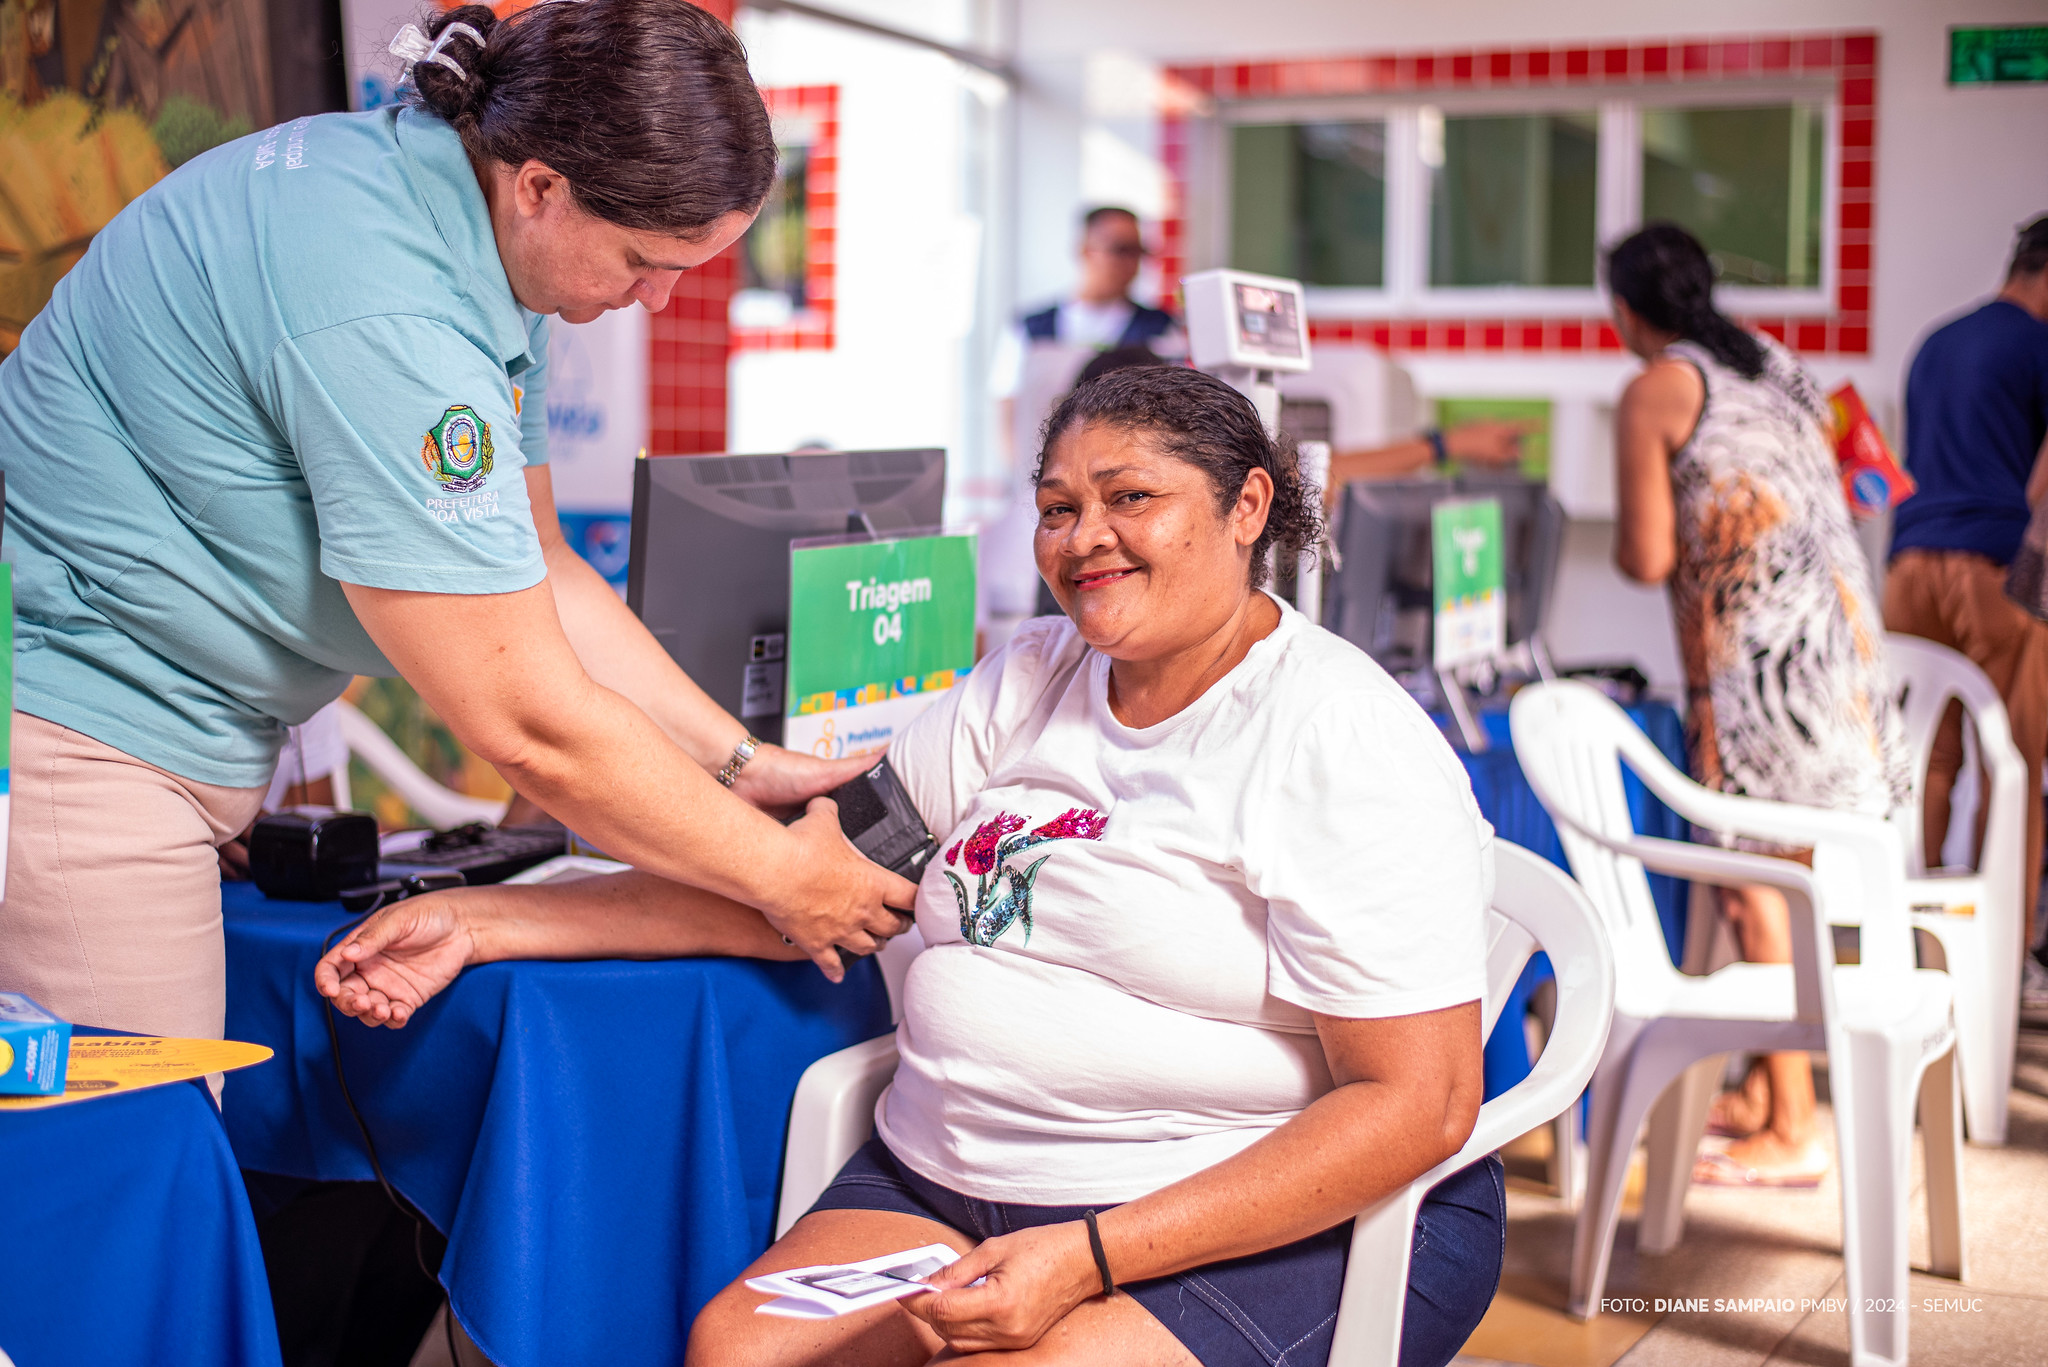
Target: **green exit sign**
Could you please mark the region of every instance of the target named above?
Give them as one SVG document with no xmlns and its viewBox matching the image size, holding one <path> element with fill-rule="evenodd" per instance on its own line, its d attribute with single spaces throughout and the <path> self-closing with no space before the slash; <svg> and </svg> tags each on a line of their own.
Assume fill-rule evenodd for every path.
<svg viewBox="0 0 2048 1367">
<path fill-rule="evenodd" d="M 2048 83 L 2048 27 L 1950 28 L 1950 85 L 2005 83 Z"/>
</svg>

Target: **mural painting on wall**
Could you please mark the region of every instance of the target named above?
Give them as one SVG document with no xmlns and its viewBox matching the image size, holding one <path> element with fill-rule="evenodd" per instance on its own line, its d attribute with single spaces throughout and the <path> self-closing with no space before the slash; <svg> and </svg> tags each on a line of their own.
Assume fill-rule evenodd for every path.
<svg viewBox="0 0 2048 1367">
<path fill-rule="evenodd" d="M 0 0 L 0 356 L 12 350 L 28 322 L 47 302 L 57 282 L 82 256 L 94 234 L 148 187 L 197 154 L 268 124 L 273 114 L 263 0 Z"/>
</svg>

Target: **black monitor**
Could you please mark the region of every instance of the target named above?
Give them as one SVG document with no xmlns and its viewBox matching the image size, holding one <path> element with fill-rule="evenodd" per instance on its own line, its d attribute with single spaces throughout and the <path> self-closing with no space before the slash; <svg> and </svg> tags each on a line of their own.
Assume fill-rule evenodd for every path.
<svg viewBox="0 0 2048 1367">
<path fill-rule="evenodd" d="M 1427 669 L 1432 663 L 1433 607 L 1431 513 L 1436 503 L 1455 498 L 1496 498 L 1502 509 L 1507 644 L 1514 647 L 1536 635 L 1543 624 L 1560 555 L 1565 516 L 1544 483 L 1511 473 L 1464 473 L 1454 479 L 1432 478 L 1350 482 L 1341 504 L 1333 539 L 1341 565 L 1325 579 L 1323 625 L 1366 651 L 1392 673 Z"/>
<path fill-rule="evenodd" d="M 943 515 L 945 453 L 937 449 L 792 454 L 644 457 L 635 463 L 627 603 L 675 660 L 710 696 L 765 740 L 780 742 L 784 707 L 783 664 L 788 616 L 790 542 L 851 532 L 883 535 L 938 527 Z"/>
</svg>

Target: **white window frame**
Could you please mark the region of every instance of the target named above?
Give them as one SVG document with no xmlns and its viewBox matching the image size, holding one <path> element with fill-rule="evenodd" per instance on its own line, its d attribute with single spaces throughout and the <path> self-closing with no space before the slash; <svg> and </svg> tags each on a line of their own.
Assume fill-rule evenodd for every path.
<svg viewBox="0 0 2048 1367">
<path fill-rule="evenodd" d="M 1840 136 L 1839 96 L 1832 78 L 1743 81 L 1631 88 L 1625 93 L 1596 87 L 1448 91 L 1419 96 L 1230 101 L 1219 105 L 1211 203 L 1216 258 L 1227 263 L 1231 238 L 1230 130 L 1241 125 L 1311 122 L 1383 121 L 1387 126 L 1385 257 L 1382 287 L 1308 286 L 1307 307 L 1312 318 L 1590 316 L 1607 312 L 1607 299 L 1599 287 L 1462 287 L 1429 285 L 1430 200 L 1429 169 L 1421 160 L 1420 111 L 1431 107 L 1447 115 L 1484 113 L 1529 114 L 1594 109 L 1598 118 L 1595 229 L 1601 247 L 1618 241 L 1642 223 L 1641 111 L 1648 107 L 1754 106 L 1798 101 L 1821 104 L 1825 123 L 1820 283 L 1811 288 L 1725 287 L 1718 296 L 1730 311 L 1799 317 L 1827 315 L 1834 307 Z"/>
</svg>

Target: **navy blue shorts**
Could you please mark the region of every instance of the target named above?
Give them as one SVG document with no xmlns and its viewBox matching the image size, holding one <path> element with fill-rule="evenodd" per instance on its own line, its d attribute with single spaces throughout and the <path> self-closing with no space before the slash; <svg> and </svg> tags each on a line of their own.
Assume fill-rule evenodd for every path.
<svg viewBox="0 0 2048 1367">
<path fill-rule="evenodd" d="M 1328 1231 L 1265 1252 L 1119 1288 L 1145 1307 L 1206 1367 L 1322 1367 L 1328 1360 L 1353 1227 L 1349 1221 Z M 1400 1354 L 1400 1367 L 1441 1367 L 1453 1358 L 1482 1318 L 1497 1288 L 1504 1256 L 1505 1202 L 1502 1163 L 1493 1155 L 1439 1182 L 1420 1207 L 1414 1238 Z M 970 1198 L 930 1181 L 898 1162 L 879 1139 L 871 1139 L 844 1167 L 811 1210 L 880 1210 L 920 1216 L 977 1239 L 1082 1218 L 1084 1208 L 1006 1204 Z"/>
</svg>

